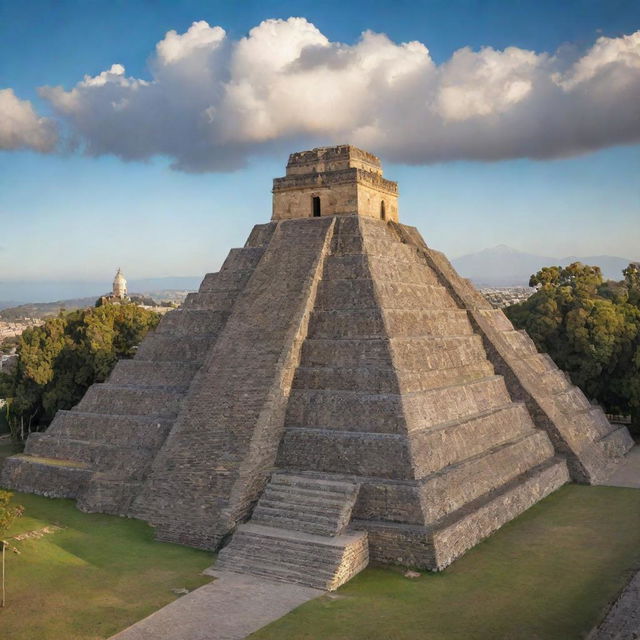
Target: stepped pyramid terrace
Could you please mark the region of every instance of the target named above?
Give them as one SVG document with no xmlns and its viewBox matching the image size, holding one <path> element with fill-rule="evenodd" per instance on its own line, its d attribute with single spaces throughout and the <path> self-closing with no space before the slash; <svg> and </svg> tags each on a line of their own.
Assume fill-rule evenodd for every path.
<svg viewBox="0 0 640 640">
<path fill-rule="evenodd" d="M 58 412 L 47 432 L 30 435 L 24 454 L 7 459 L 1 484 L 15 490 L 75 499 L 80 510 L 138 517 L 153 525 L 158 539 L 220 551 L 216 567 L 334 590 L 372 561 L 438 570 L 566 482 L 599 483 L 633 443 L 626 428 L 612 425 L 533 342 L 454 271 L 444 255 L 428 247 L 416 229 L 399 224 L 397 184 L 383 177 L 379 158 L 346 144 L 291 154 L 285 177 L 274 179 L 272 221 L 255 226 L 243 248 L 232 249 L 219 272 L 205 275 L 198 292 L 190 294 L 181 309 L 168 313 L 140 346 L 134 359 L 119 361 L 106 383 L 94 384 L 74 409 Z"/>
</svg>

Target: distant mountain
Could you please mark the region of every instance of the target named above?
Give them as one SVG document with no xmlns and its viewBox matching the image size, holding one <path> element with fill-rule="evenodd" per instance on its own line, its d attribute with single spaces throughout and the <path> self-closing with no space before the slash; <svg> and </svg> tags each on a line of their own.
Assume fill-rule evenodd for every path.
<svg viewBox="0 0 640 640">
<path fill-rule="evenodd" d="M 527 286 L 530 276 L 545 266 L 557 265 L 564 266 L 578 261 L 587 264 L 600 266 L 605 279 L 622 280 L 622 271 L 633 260 L 619 257 L 606 255 L 596 256 L 572 256 L 561 258 L 537 255 L 519 251 L 505 245 L 498 246 L 455 258 L 451 262 L 460 275 L 470 279 L 478 286 L 496 287 L 501 286 Z"/>
</svg>

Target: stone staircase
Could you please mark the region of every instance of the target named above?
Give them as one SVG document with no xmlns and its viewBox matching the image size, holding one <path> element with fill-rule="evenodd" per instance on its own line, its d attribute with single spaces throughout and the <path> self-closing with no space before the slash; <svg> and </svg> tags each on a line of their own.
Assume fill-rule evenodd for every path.
<svg viewBox="0 0 640 640">
<path fill-rule="evenodd" d="M 250 522 L 239 526 L 230 543 L 219 554 L 215 569 L 241 573 L 248 573 L 284 582 L 294 582 L 325 590 L 334 590 L 368 565 L 368 545 L 366 532 L 346 531 L 360 487 L 354 483 L 278 473 L 274 474 L 255 508 Z"/>
</svg>

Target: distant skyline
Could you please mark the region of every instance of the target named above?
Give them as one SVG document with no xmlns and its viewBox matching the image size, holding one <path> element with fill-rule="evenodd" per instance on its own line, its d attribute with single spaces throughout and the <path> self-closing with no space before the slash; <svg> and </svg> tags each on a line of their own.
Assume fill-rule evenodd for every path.
<svg viewBox="0 0 640 640">
<path fill-rule="evenodd" d="M 231 247 L 242 245 L 252 226 L 271 218 L 271 179 L 283 175 L 288 153 L 321 144 L 354 143 L 381 156 L 386 178 L 399 181 L 401 222 L 418 227 L 428 244 L 454 257 L 502 244 L 533 254 L 557 256 L 609 254 L 640 261 L 640 3 L 622 0 L 570 2 L 531 1 L 385 2 L 164 2 L 39 1 L 24 3 L 0 0 L 0 281 L 109 280 L 119 265 L 131 279 L 171 276 L 196 276 L 217 269 Z"/>
</svg>

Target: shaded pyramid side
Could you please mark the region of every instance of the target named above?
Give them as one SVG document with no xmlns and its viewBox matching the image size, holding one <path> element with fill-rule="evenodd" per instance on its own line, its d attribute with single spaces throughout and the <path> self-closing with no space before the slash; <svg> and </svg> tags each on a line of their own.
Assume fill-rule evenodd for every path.
<svg viewBox="0 0 640 640">
<path fill-rule="evenodd" d="M 151 463 L 170 430 L 193 378 L 226 323 L 236 298 L 258 263 L 275 225 L 257 225 L 244 248 L 231 250 L 220 271 L 206 275 L 198 292 L 190 294 L 181 308 L 166 314 L 155 331 L 149 334 L 140 345 L 134 359 L 119 361 L 106 382 L 92 385 L 79 403 L 71 411 L 59 411 L 47 431 L 29 435 L 24 455 L 7 459 L 2 478 L 2 484 L 17 490 L 58 497 L 77 498 L 79 507 L 85 510 L 127 515 L 132 501 L 139 491 Z"/>
<path fill-rule="evenodd" d="M 557 452 L 566 457 L 572 479 L 578 482 L 597 484 L 608 476 L 617 460 L 633 446 L 633 441 L 626 427 L 610 424 L 600 407 L 591 404 L 579 388 L 573 385 L 567 375 L 561 371 L 547 354 L 539 353 L 526 332 L 516 330 L 501 310 L 492 308 L 490 304 L 468 281 L 460 277 L 443 254 L 428 248 L 417 229 L 392 224 L 402 241 L 415 250 L 420 259 L 430 266 L 461 307 L 467 310 L 478 333 L 482 337 L 490 359 L 498 372 L 503 375 L 512 398 L 525 403 L 537 426 L 547 432 Z"/>
</svg>

